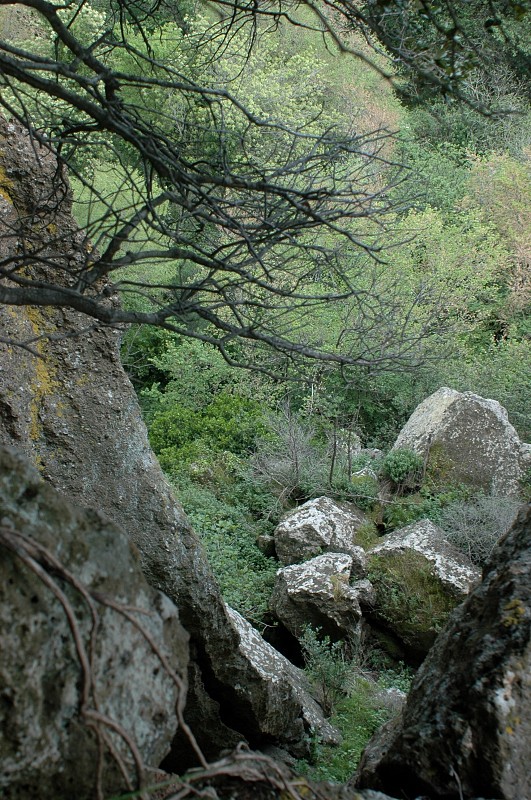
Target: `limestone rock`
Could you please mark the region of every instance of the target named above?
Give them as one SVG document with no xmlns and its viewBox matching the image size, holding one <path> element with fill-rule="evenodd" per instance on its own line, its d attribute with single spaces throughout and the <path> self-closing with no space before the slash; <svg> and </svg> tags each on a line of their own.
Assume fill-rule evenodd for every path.
<svg viewBox="0 0 531 800">
<path fill-rule="evenodd" d="M 270 608 L 275 615 L 295 637 L 300 637 L 306 625 L 310 624 L 314 628 L 319 628 L 333 640 L 352 637 L 357 635 L 362 612 L 360 606 L 359 595 L 361 591 L 365 599 L 370 586 L 369 581 L 361 581 L 361 587 L 350 586 L 353 556 L 341 553 L 325 553 L 302 564 L 289 566 L 278 570 L 276 582 L 271 599 Z M 363 559 L 365 554 L 358 548 Z"/>
<path fill-rule="evenodd" d="M 2 447 L 0 451 L 0 517 L 3 523 L 0 538 L 0 637 L 2 644 L 0 675 L 0 795 L 11 800 L 34 797 L 95 798 L 98 750 L 93 724 L 96 711 L 112 722 L 101 726 L 122 758 L 133 782 L 137 776 L 131 752 L 111 726 L 116 723 L 135 744 L 146 766 L 156 768 L 168 751 L 177 727 L 176 702 L 185 700 L 153 648 L 134 623 L 142 626 L 166 660 L 170 659 L 182 681 L 188 662 L 188 638 L 178 620 L 177 609 L 169 599 L 149 587 L 124 531 L 95 512 L 70 505 L 56 490 L 44 483 L 34 468 L 13 450 Z M 102 781 L 105 792 L 125 791 L 128 787 L 105 747 Z M 102 596 L 132 610 L 133 622 L 102 600 Z M 97 616 L 97 628 L 92 629 L 93 619 L 89 600 Z M 92 663 L 83 668 L 83 652 Z"/>
<path fill-rule="evenodd" d="M 355 781 L 358 786 L 390 792 L 398 783 L 406 796 L 421 794 L 447 800 L 473 796 L 494 797 L 503 800 L 522 800 L 529 797 L 529 765 L 531 757 L 531 510 L 529 506 L 522 509 L 513 527 L 497 546 L 484 570 L 482 582 L 452 615 L 415 678 L 402 719 L 390 736 L 388 730 L 382 747 L 378 733 L 362 760 Z"/>
<path fill-rule="evenodd" d="M 264 640 L 248 621 L 233 609 L 228 608 L 229 617 L 240 638 L 239 648 L 249 663 L 262 677 L 262 691 L 250 694 L 243 686 L 237 688 L 242 692 L 247 694 L 248 704 L 254 708 L 255 717 L 261 720 L 260 736 L 268 735 L 292 752 L 298 748 L 300 756 L 308 756 L 308 736 L 315 733 L 321 742 L 329 744 L 338 744 L 341 738 L 337 730 L 326 720 L 320 707 L 310 694 L 310 687 L 304 672 L 296 667 Z"/>
<path fill-rule="evenodd" d="M 231 733 L 235 739 L 259 738 L 260 724 L 245 701 L 246 693 L 263 691 L 262 679 L 238 647 L 239 637 L 231 624 L 204 550 L 176 499 L 150 447 L 135 394 L 119 360 L 119 332 L 94 323 L 87 332 L 87 319 L 71 309 L 1 308 L 0 313 L 0 442 L 14 445 L 27 454 L 47 481 L 78 505 L 97 508 L 122 527 L 139 551 L 143 570 L 149 583 L 172 599 L 179 608 L 180 619 L 190 635 L 194 660 L 185 716 L 191 719 L 202 737 L 206 755 L 216 757 L 227 741 L 218 737 L 222 719 L 230 719 L 237 728 Z M 21 128 L 0 119 L 0 165 L 10 181 L 7 203 L 11 224 L 30 228 L 23 233 L 40 239 L 42 252 L 56 263 L 86 256 L 85 244 L 71 215 L 67 176 L 58 172 L 53 154 L 30 141 Z M 41 359 L 22 349 L 2 344 L 7 340 L 28 340 L 49 334 L 52 338 L 35 343 Z M 186 754 L 176 751 L 173 755 L 183 769 L 192 764 Z M 17 244 L 11 237 L 3 239 L 4 255 Z M 219 707 L 219 725 L 212 725 L 214 709 Z M 247 686 L 241 695 L 232 691 L 235 684 Z M 203 702 L 207 693 L 211 702 Z"/>
<path fill-rule="evenodd" d="M 446 541 L 444 532 L 429 520 L 422 520 L 381 538 L 381 542 L 367 552 L 369 577 L 376 591 L 376 599 L 373 616 L 396 635 L 414 660 L 420 660 L 428 651 L 449 613 L 468 593 L 480 578 L 480 571 L 461 553 Z"/>
<path fill-rule="evenodd" d="M 356 531 L 368 521 L 364 514 L 352 504 L 335 502 L 325 496 L 309 501 L 291 512 L 282 520 L 275 530 L 274 534 L 277 555 L 281 563 L 286 565 L 302 562 L 324 552 L 337 552 L 350 553 L 356 545 Z"/>
<path fill-rule="evenodd" d="M 531 463 L 530 447 L 521 442 L 513 426 L 509 423 L 506 411 L 497 401 L 483 398 L 470 392 L 461 393 L 449 388 L 441 388 L 418 406 L 398 436 L 393 448 L 408 448 L 424 456 L 444 461 L 444 469 L 447 476 L 482 489 L 496 496 L 518 496 L 520 489 L 519 481 Z"/>
</svg>

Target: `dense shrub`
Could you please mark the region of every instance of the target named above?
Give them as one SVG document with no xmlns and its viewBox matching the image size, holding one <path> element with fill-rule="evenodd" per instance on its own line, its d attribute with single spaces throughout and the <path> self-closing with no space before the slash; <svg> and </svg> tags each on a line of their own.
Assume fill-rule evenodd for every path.
<svg viewBox="0 0 531 800">
<path fill-rule="evenodd" d="M 422 477 L 423 460 L 422 457 L 413 451 L 405 448 L 398 448 L 389 452 L 383 461 L 382 467 L 383 473 L 393 481 L 397 486 L 412 488 L 419 485 Z"/>
</svg>

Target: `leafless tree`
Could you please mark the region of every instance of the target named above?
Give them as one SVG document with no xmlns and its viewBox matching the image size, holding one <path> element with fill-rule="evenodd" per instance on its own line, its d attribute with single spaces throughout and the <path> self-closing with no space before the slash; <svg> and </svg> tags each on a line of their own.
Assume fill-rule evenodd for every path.
<svg viewBox="0 0 531 800">
<path fill-rule="evenodd" d="M 384 265 L 387 230 L 400 210 L 393 192 L 406 173 L 385 154 L 391 131 L 380 130 L 364 135 L 331 128 L 316 133 L 310 126 L 293 129 L 279 121 L 257 117 L 228 89 L 213 80 L 201 82 L 186 70 L 157 58 L 150 42 L 154 14 L 186 26 L 181 10 L 164 0 L 146 3 L 107 0 L 104 28 L 78 36 L 76 24 L 88 1 L 66 0 L 63 6 L 42 0 L 0 1 L 0 6 L 24 14 L 35 42 L 7 37 L 0 43 L 1 101 L 6 119 L 15 121 L 29 132 L 37 160 L 52 152 L 57 165 L 47 203 L 28 208 L 8 195 L 13 178 L 5 176 L 3 196 L 14 203 L 16 214 L 4 218 L 0 256 L 0 302 L 4 304 L 67 307 L 107 325 L 147 323 L 215 344 L 230 362 L 257 363 L 246 348 L 235 350 L 238 340 L 270 348 L 280 356 L 317 358 L 342 365 L 405 366 L 419 359 L 422 341 L 447 322 L 443 298 L 433 298 L 427 285 L 405 304 L 396 281 Z M 218 15 L 196 44 L 213 61 L 237 34 L 249 49 L 280 20 L 301 24 L 296 2 L 247 4 L 238 0 L 216 0 L 210 6 Z M 304 24 L 318 29 L 343 50 L 351 49 L 340 31 L 353 21 L 368 35 L 371 25 L 358 3 L 344 2 L 307 3 L 315 20 Z M 333 301 L 343 312 L 343 327 L 332 345 L 316 327 L 316 310 Z M 85 219 L 82 233 L 65 228 L 64 215 L 71 201 L 67 175 L 74 176 Z M 98 188 L 90 164 L 106 162 L 114 165 L 119 181 L 110 193 Z M 414 312 L 429 300 L 434 313 L 418 320 Z M 256 156 L 258 140 L 267 141 L 267 160 Z M 157 108 L 142 97 L 175 98 Z M 118 291 L 126 302 L 112 301 Z"/>
</svg>

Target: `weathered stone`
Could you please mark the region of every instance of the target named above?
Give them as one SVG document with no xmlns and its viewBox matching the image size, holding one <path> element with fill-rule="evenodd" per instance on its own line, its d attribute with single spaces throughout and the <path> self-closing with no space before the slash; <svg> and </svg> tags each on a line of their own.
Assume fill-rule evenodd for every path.
<svg viewBox="0 0 531 800">
<path fill-rule="evenodd" d="M 368 574 L 376 592 L 376 601 L 373 607 L 373 617 L 395 634 L 404 645 L 413 660 L 420 660 L 428 651 L 449 613 L 468 593 L 480 578 L 480 572 L 467 557 L 446 541 L 444 532 L 428 520 L 422 520 L 383 537 L 380 543 L 368 551 Z"/>
<path fill-rule="evenodd" d="M 188 656 L 187 637 L 178 619 L 177 609 L 167 597 L 149 587 L 124 532 L 95 512 L 70 505 L 58 492 L 44 482 L 26 459 L 5 447 L 0 448 L 0 550 L 0 637 L 2 644 L 0 675 L 0 795 L 13 800 L 41 797 L 90 799 L 96 796 L 98 749 L 94 715 L 101 714 L 111 722 L 97 726 L 110 738 L 133 782 L 137 777 L 132 754 L 123 739 L 112 731 L 117 724 L 134 743 L 146 766 L 156 768 L 169 749 L 177 727 L 176 702 L 185 700 L 149 641 L 135 625 L 141 625 L 164 659 L 179 673 L 184 693 Z M 102 783 L 105 793 L 127 790 L 127 784 L 104 746 Z M 92 606 L 97 617 L 97 628 L 93 628 Z"/>
<path fill-rule="evenodd" d="M 181 620 L 191 637 L 196 667 L 185 714 L 193 719 L 210 753 L 215 754 L 227 743 L 216 738 L 221 726 L 211 725 L 213 709 L 219 706 L 219 717 L 233 721 L 235 738 L 256 738 L 261 722 L 253 716 L 247 700 L 254 687 L 260 696 L 264 690 L 263 679 L 238 648 L 239 638 L 230 621 L 204 550 L 167 482 L 150 447 L 135 394 L 119 360 L 119 333 L 94 322 L 87 333 L 87 319 L 71 309 L 42 308 L 0 308 L 0 337 L 3 342 L 32 340 L 36 336 L 52 336 L 33 344 L 41 357 L 37 359 L 26 350 L 0 343 L 2 378 L 0 385 L 0 443 L 14 444 L 28 455 L 45 479 L 78 505 L 99 508 L 122 527 L 139 550 L 143 570 L 150 585 L 165 592 L 178 606 Z M 52 153 L 29 141 L 21 128 L 0 119 L 0 165 L 10 182 L 6 200 L 12 224 L 31 237 L 42 236 L 42 253 L 54 261 L 83 259 L 88 254 L 70 212 L 70 195 L 65 175 L 59 172 Z M 3 239 L 4 257 L 16 246 L 16 237 Z M 212 698 L 207 717 L 201 719 L 205 692 Z M 195 697 L 195 687 L 201 686 L 202 698 Z M 38 228 L 31 228 L 38 214 Z M 182 766 L 189 763 L 184 752 Z"/>
<path fill-rule="evenodd" d="M 274 533 L 277 555 L 281 563 L 286 565 L 303 562 L 324 552 L 337 552 L 350 553 L 356 545 L 356 531 L 368 521 L 365 516 L 354 504 L 337 502 L 325 497 L 309 501 L 291 512 L 280 522 Z"/>
<path fill-rule="evenodd" d="M 294 636 L 300 637 L 306 625 L 310 624 L 314 628 L 321 628 L 323 633 L 335 640 L 346 638 L 356 638 L 359 632 L 359 623 L 362 615 L 359 599 L 359 590 L 366 596 L 368 586 L 364 580 L 358 591 L 350 582 L 353 559 L 351 555 L 340 553 L 326 553 L 299 565 L 288 566 L 278 570 L 276 582 L 270 602 L 270 608 L 275 615 Z"/>
<path fill-rule="evenodd" d="M 398 784 L 406 796 L 421 794 L 448 800 L 474 796 L 495 797 L 501 800 L 522 800 L 529 797 L 529 765 L 531 757 L 531 509 L 529 505 L 521 511 L 513 527 L 497 546 L 484 570 L 482 582 L 454 612 L 416 676 L 401 720 L 390 734 L 376 735 L 361 763 L 355 781 L 358 786 L 389 791 Z"/>
<path fill-rule="evenodd" d="M 411 449 L 423 456 L 429 456 L 428 464 L 436 460 L 443 463 L 445 477 L 481 488 L 496 496 L 518 496 L 520 489 L 520 480 L 531 463 L 531 451 L 529 446 L 521 442 L 516 431 L 508 421 L 507 412 L 497 401 L 483 398 L 470 392 L 461 393 L 449 388 L 441 388 L 418 406 L 400 433 L 393 447 Z"/>
<path fill-rule="evenodd" d="M 265 556 L 274 558 L 276 557 L 275 540 L 273 535 L 262 534 L 257 537 L 256 542 L 258 548 Z"/>
<path fill-rule="evenodd" d="M 338 744 L 341 738 L 337 730 L 326 720 L 320 707 L 310 694 L 310 687 L 304 672 L 296 667 L 264 640 L 254 628 L 242 616 L 232 609 L 228 608 L 229 617 L 240 638 L 239 649 L 252 667 L 259 673 L 262 679 L 263 692 L 249 692 L 248 699 L 249 705 L 254 707 L 255 716 L 261 721 L 259 736 L 267 735 L 301 757 L 309 755 L 310 735 L 316 735 L 321 742 L 331 744 Z"/>
</svg>

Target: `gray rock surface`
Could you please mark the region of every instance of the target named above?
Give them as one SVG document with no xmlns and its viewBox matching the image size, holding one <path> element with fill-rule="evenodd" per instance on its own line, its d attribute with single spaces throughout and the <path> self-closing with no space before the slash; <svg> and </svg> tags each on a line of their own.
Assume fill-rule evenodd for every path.
<svg viewBox="0 0 531 800">
<path fill-rule="evenodd" d="M 35 469 L 16 451 L 2 447 L 0 451 L 0 637 L 1 643 L 0 690 L 0 795 L 11 800 L 34 797 L 90 799 L 96 796 L 98 745 L 94 732 L 97 713 L 111 721 L 97 726 L 111 741 L 133 783 L 138 779 L 131 751 L 112 727 L 117 724 L 135 745 L 146 767 L 156 768 L 169 749 L 177 727 L 176 701 L 184 703 L 185 681 L 188 659 L 188 638 L 178 619 L 177 609 L 166 596 L 148 586 L 135 553 L 122 529 L 93 511 L 76 508 L 42 480 Z M 105 747 L 102 780 L 104 794 L 127 790 L 127 785 Z M 135 622 L 143 627 L 165 659 L 170 659 L 182 682 L 182 693 Z M 132 610 L 133 621 L 100 600 L 101 595 Z M 93 610 L 98 626 L 93 628 Z"/>
<path fill-rule="evenodd" d="M 357 786 L 392 792 L 397 783 L 407 796 L 422 794 L 435 799 L 456 800 L 460 797 L 484 796 L 510 800 L 523 800 L 529 797 L 529 767 L 531 760 L 531 506 L 522 509 L 513 527 L 497 546 L 484 570 L 482 582 L 455 611 L 416 676 L 402 718 L 389 730 L 377 734 L 364 755 L 354 782 Z"/>
<path fill-rule="evenodd" d="M 218 586 L 201 545 L 162 472 L 151 449 L 133 389 L 120 363 L 118 332 L 94 323 L 87 332 L 87 319 L 73 310 L 23 308 L 0 308 L 0 339 L 23 340 L 50 335 L 34 344 L 41 357 L 0 342 L 0 442 L 14 445 L 28 455 L 45 479 L 76 504 L 100 509 L 123 528 L 139 551 L 143 571 L 151 585 L 167 594 L 178 606 L 181 621 L 189 633 L 195 668 L 191 670 L 186 717 L 193 721 L 208 757 L 215 757 L 228 740 L 218 738 L 218 730 L 226 730 L 220 719 L 230 720 L 234 739 L 251 738 L 259 744 L 261 720 L 254 717 L 247 698 L 255 689 L 259 697 L 264 692 L 263 679 L 238 648 L 239 638 L 230 622 Z M 86 251 L 70 212 L 70 199 L 65 176 L 57 173 L 53 155 L 31 144 L 21 129 L 0 119 L 0 166 L 9 180 L 8 193 L 1 199 L 11 225 L 25 228 L 23 234 L 37 239 L 44 254 L 55 260 L 83 258 Z M 184 769 L 190 762 L 186 753 L 175 750 L 174 757 Z M 4 256 L 17 241 L 3 238 Z M 294 715 L 292 731 L 298 726 L 300 708 Z M 218 725 L 212 725 L 215 708 L 219 708 Z"/>
<path fill-rule="evenodd" d="M 274 531 L 276 552 L 279 560 L 284 565 L 299 563 L 326 552 L 337 552 L 350 553 L 356 545 L 356 533 L 359 528 L 368 521 L 364 514 L 353 504 L 336 502 L 325 496 L 309 501 L 287 514 Z"/>
<path fill-rule="evenodd" d="M 326 744 L 338 744 L 341 739 L 339 732 L 326 720 L 320 707 L 311 695 L 308 681 L 303 671 L 296 667 L 264 640 L 248 621 L 233 609 L 228 608 L 229 617 L 240 638 L 240 650 L 262 677 L 267 688 L 260 698 L 255 693 L 248 698 L 250 704 L 257 706 L 255 714 L 261 718 L 262 733 L 269 733 L 274 739 L 282 744 L 284 738 L 289 744 L 300 739 L 300 756 L 308 756 L 306 739 L 312 735 L 316 735 L 320 741 Z M 299 731 L 293 731 L 293 719 L 298 719 Z"/>
<path fill-rule="evenodd" d="M 270 609 L 274 614 L 294 636 L 299 637 L 308 623 L 314 628 L 321 628 L 323 633 L 333 640 L 348 638 L 357 638 L 362 614 L 357 587 L 350 585 L 353 557 L 344 553 L 326 553 L 303 563 L 289 566 L 279 569 L 270 603 Z M 367 582 L 363 580 L 361 590 L 365 598 L 368 590 Z M 359 548 L 361 558 L 365 560 L 365 553 Z"/>
<path fill-rule="evenodd" d="M 416 409 L 398 436 L 393 448 L 409 448 L 425 457 L 429 453 L 439 460 L 444 459 L 446 475 L 464 483 L 473 485 L 497 496 L 518 496 L 520 489 L 519 481 L 531 464 L 531 447 L 521 442 L 516 431 L 509 421 L 506 410 L 497 401 L 483 398 L 470 392 L 461 393 L 449 388 L 443 387 L 422 402 Z"/>
<path fill-rule="evenodd" d="M 448 614 L 469 592 L 479 582 L 481 575 L 480 570 L 472 564 L 468 558 L 446 541 L 444 532 L 429 520 L 422 520 L 382 537 L 380 543 L 367 551 L 368 573 L 376 592 L 373 616 L 397 636 L 414 657 L 421 658 L 428 652 Z"/>
</svg>

